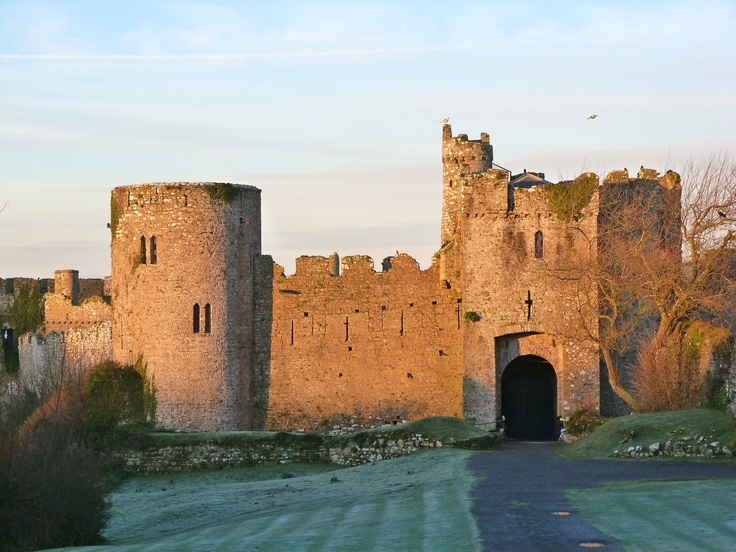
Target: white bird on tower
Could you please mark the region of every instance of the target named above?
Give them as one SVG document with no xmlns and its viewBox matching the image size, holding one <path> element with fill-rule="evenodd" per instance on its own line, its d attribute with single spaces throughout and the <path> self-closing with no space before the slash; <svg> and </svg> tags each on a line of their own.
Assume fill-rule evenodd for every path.
<svg viewBox="0 0 736 552">
<path fill-rule="evenodd" d="M 448 124 L 449 122 L 449 117 L 445 117 L 445 118 L 439 121 L 440 123 L 444 124 Z"/>
</svg>

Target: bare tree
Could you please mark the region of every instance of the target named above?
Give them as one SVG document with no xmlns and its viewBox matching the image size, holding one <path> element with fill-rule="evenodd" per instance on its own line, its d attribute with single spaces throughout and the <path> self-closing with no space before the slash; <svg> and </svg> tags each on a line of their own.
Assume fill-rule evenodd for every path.
<svg viewBox="0 0 736 552">
<path fill-rule="evenodd" d="M 682 338 L 686 325 L 697 319 L 723 326 L 731 325 L 736 301 L 736 164 L 729 155 L 717 155 L 700 162 L 691 161 L 685 166 L 681 180 L 676 173 L 669 173 L 655 181 L 650 174 L 634 181 L 606 182 L 599 188 L 600 210 L 597 238 L 587 237 L 591 253 L 578 266 L 567 268 L 565 277 L 578 279 L 578 323 L 584 327 L 587 338 L 598 343 L 613 391 L 635 410 L 638 406 L 637 398 L 627 386 L 624 375 L 632 363 L 636 369 L 641 358 L 664 360 L 673 356 L 654 354 L 650 349 L 642 358 L 642 353 L 653 347 L 672 347 L 683 342 Z"/>
</svg>

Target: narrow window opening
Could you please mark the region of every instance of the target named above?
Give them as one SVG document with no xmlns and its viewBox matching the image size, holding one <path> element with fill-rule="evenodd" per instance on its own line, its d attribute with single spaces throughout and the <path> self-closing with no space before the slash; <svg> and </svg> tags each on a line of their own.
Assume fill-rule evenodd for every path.
<svg viewBox="0 0 736 552">
<path fill-rule="evenodd" d="M 150 239 L 150 264 L 156 264 L 157 262 L 157 249 L 156 238 L 157 237 L 153 236 Z"/>
<path fill-rule="evenodd" d="M 193 308 L 193 333 L 200 333 L 200 308 L 199 304 L 195 304 Z"/>
<path fill-rule="evenodd" d="M 534 239 L 535 247 L 535 258 L 543 258 L 543 250 L 544 246 L 543 241 L 543 234 L 541 230 L 538 230 L 535 234 L 535 241 Z"/>
<path fill-rule="evenodd" d="M 304 312 L 303 315 L 304 317 L 308 317 L 309 315 L 309 313 L 308 312 Z"/>
<path fill-rule="evenodd" d="M 146 239 L 143 235 L 140 240 L 140 264 L 146 264 Z"/>
<path fill-rule="evenodd" d="M 206 304 L 205 307 L 205 315 L 204 332 L 207 333 L 211 333 L 211 308 L 210 304 Z"/>
</svg>

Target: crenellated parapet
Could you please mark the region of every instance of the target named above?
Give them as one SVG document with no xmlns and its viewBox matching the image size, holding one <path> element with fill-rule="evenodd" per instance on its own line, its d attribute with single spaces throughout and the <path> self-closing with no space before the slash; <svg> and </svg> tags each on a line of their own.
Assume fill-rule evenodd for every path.
<svg viewBox="0 0 736 552">
<path fill-rule="evenodd" d="M 260 373 L 269 376 L 267 426 L 274 429 L 316 429 L 348 419 L 361 425 L 376 425 L 431 415 L 462 415 L 461 347 L 462 299 L 455 291 L 440 285 L 435 266 L 420 271 L 418 262 L 408 254 L 398 253 L 383 260 L 383 271 L 376 272 L 374 260 L 370 256 L 355 255 L 342 258 L 340 276 L 330 276 L 328 257 L 300 257 L 295 275 L 285 276 L 282 267 L 273 265 L 273 280 L 263 282 L 273 290 L 269 300 L 261 296 L 261 308 L 272 313 L 268 335 L 258 341 L 271 343 L 267 362 L 263 361 Z"/>
</svg>

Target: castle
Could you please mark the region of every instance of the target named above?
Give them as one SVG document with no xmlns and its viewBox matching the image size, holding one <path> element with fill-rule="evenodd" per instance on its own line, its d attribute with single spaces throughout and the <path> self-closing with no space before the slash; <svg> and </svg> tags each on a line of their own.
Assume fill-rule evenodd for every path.
<svg viewBox="0 0 736 552">
<path fill-rule="evenodd" d="M 569 277 L 571 267 L 595 262 L 605 187 L 623 184 L 675 188 L 674 177 L 643 168 L 634 180 L 624 171 L 611 172 L 601 185 L 595 175 L 588 173 L 571 182 L 551 184 L 538 172 L 515 175 L 493 163 L 493 151 L 488 133 L 475 140 L 442 127 L 443 194 L 440 248 L 425 271 L 406 253 L 384 259 L 378 272 L 372 259 L 362 256 L 298 257 L 295 275 L 285 276 L 283 268 L 261 252 L 260 191 L 252 186 L 210 183 L 158 183 L 118 187 L 112 193 L 110 222 L 112 271 L 103 294 L 111 297 L 110 305 L 95 297 L 80 301 L 76 271 L 57 271 L 53 293 L 46 294 L 46 330 L 60 330 L 70 338 L 64 353 L 92 363 L 104 355 L 124 364 L 143 358 L 156 387 L 159 423 L 165 428 L 188 430 L 285 429 L 317 430 L 346 420 L 363 427 L 435 415 L 462 417 L 491 430 L 503 416 L 510 437 L 553 438 L 558 416 L 567 417 L 577 408 L 610 411 L 616 408 L 601 370 L 596 342 L 598 308 L 595 290 L 578 277 Z M 21 368 L 37 364 L 49 342 L 28 337 L 21 340 Z M 575 190 L 577 203 L 564 203 L 558 191 Z"/>
</svg>

